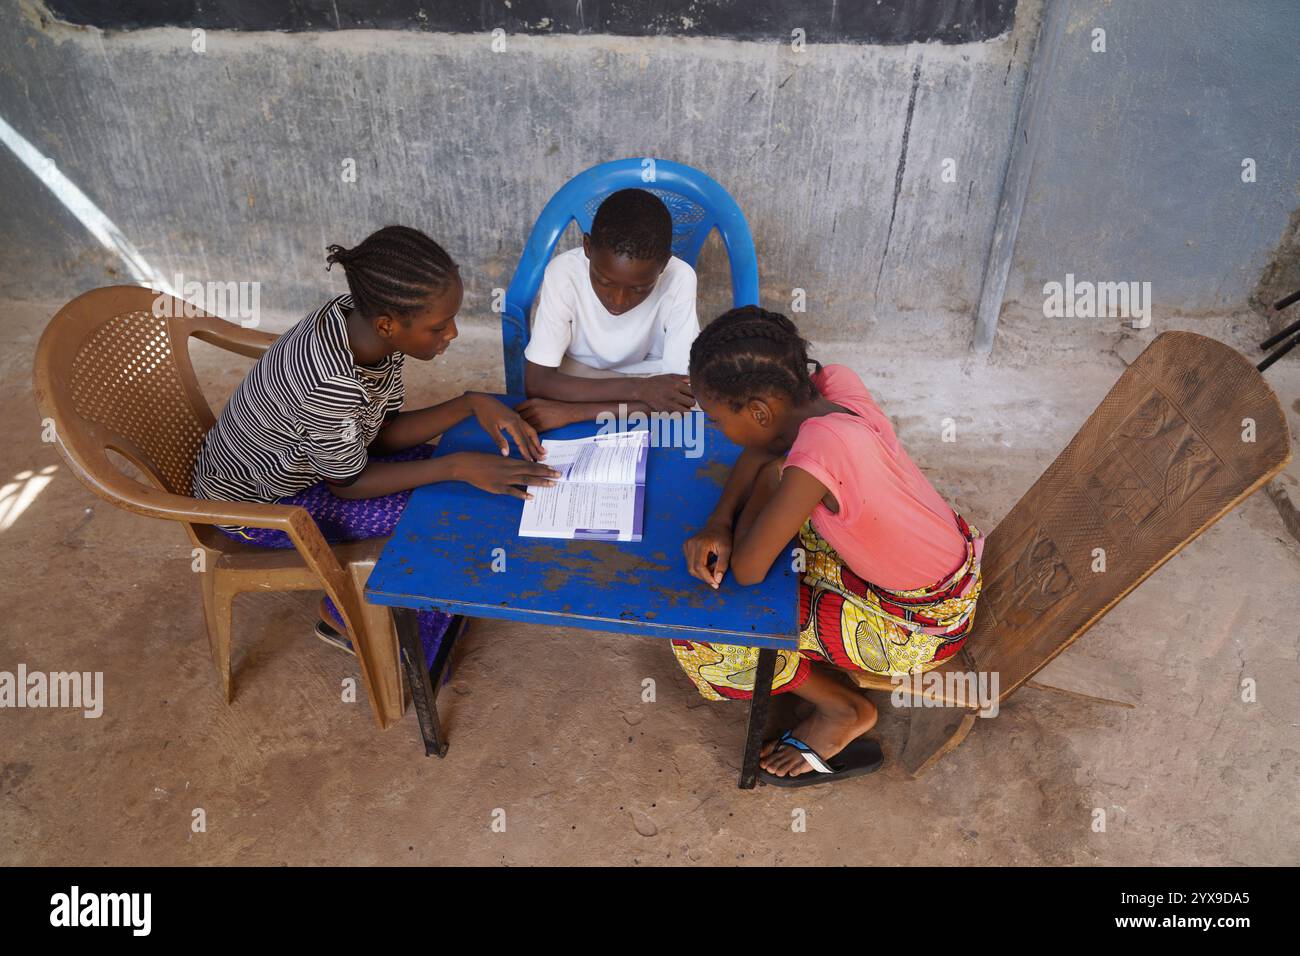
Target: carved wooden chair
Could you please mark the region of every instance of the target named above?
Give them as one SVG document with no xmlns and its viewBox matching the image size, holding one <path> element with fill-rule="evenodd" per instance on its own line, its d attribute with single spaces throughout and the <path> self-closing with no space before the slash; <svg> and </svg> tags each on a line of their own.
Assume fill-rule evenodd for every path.
<svg viewBox="0 0 1300 956">
<path fill-rule="evenodd" d="M 361 592 L 386 539 L 369 540 L 330 548 L 309 513 L 297 506 L 212 501 L 192 498 L 191 473 L 204 436 L 216 420 L 197 383 L 188 350 L 189 336 L 253 359 L 261 356 L 277 336 L 244 328 L 199 311 L 181 301 L 133 285 L 95 289 L 69 302 L 49 323 L 37 348 L 34 377 L 40 415 L 53 421 L 59 449 L 74 474 L 97 495 L 128 511 L 181 523 L 205 569 L 199 576 L 211 655 L 227 703 L 234 699 L 231 659 L 232 604 L 236 594 L 248 591 L 323 590 L 339 609 L 351 633 L 366 692 L 377 722 L 383 729 L 402 716 L 404 701 L 397 637 L 388 609 L 366 604 Z M 238 543 L 215 529 L 217 523 L 283 530 L 294 541 L 294 549 L 268 550 Z M 144 474 L 147 484 L 128 475 L 109 457 L 112 450 Z"/>
<path fill-rule="evenodd" d="M 983 590 L 976 609 L 976 625 L 962 652 L 932 673 L 997 673 L 1000 704 L 1025 683 L 1131 706 L 1119 673 L 1105 674 L 1060 654 L 1124 597 L 1207 528 L 1284 468 L 1291 456 L 1289 430 L 1283 410 L 1259 371 L 1235 349 L 1199 334 L 1177 331 L 1160 334 L 1124 372 L 1070 443 L 988 537 L 983 559 Z M 945 678 L 944 706 L 910 706 L 910 727 L 901 762 L 911 773 L 920 774 L 961 743 L 977 721 L 978 707 L 965 695 L 949 695 Z M 888 679 L 853 673 L 860 687 L 893 690 Z M 1098 550 L 1104 551 L 1105 571 L 1096 571 Z"/>
</svg>

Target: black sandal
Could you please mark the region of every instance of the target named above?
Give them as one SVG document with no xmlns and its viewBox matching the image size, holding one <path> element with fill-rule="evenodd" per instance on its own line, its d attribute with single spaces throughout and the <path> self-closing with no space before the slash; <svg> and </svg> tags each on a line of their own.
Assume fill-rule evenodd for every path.
<svg viewBox="0 0 1300 956">
<path fill-rule="evenodd" d="M 884 762 L 883 752 L 877 741 L 862 736 L 854 740 L 832 758 L 823 758 L 807 744 L 788 731 L 779 739 L 778 744 L 791 747 L 798 751 L 813 771 L 795 775 L 777 775 L 760 768 L 760 777 L 765 784 L 790 788 L 817 785 L 872 773 L 880 769 Z"/>
</svg>

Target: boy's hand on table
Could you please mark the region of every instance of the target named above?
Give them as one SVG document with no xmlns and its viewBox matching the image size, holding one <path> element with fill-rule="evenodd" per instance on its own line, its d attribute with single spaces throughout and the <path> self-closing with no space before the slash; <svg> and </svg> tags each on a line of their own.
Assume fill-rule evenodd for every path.
<svg viewBox="0 0 1300 956">
<path fill-rule="evenodd" d="M 490 493 L 510 495 L 522 499 L 532 498 L 531 494 L 516 486 L 553 486 L 560 474 L 557 470 L 543 464 L 519 459 L 501 457 L 487 453 L 462 452 L 447 456 L 454 461 L 453 477 Z"/>
<path fill-rule="evenodd" d="M 472 392 L 467 394 L 473 414 L 481 427 L 495 440 L 502 456 L 509 456 L 509 445 L 506 434 L 513 438 L 523 457 L 538 462 L 546 453 L 534 428 L 517 413 L 491 396 Z"/>
<path fill-rule="evenodd" d="M 640 379 L 636 397 L 648 406 L 652 412 L 682 412 L 691 410 L 695 403 L 688 375 L 665 374 Z"/>
<path fill-rule="evenodd" d="M 732 527 L 719 523 L 710 523 L 686 541 L 683 546 L 689 573 L 717 590 L 727 571 L 732 550 Z M 710 568 L 709 561 L 711 556 L 716 557 L 716 562 Z"/>
<path fill-rule="evenodd" d="M 541 398 L 529 398 L 514 408 L 527 424 L 538 432 L 546 431 L 581 420 L 585 417 L 577 404 Z"/>
</svg>

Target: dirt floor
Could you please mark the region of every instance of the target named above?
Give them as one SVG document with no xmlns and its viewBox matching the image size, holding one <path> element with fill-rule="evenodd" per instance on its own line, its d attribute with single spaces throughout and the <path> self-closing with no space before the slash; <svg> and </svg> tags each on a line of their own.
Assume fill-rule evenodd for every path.
<svg viewBox="0 0 1300 956">
<path fill-rule="evenodd" d="M 0 333 L 0 441 L 5 450 L 0 525 L 0 671 L 103 671 L 104 716 L 90 720 L 71 710 L 0 710 L 0 864 L 1294 864 L 1300 861 L 1297 731 L 1300 719 L 1300 549 L 1267 494 L 1256 493 L 1144 583 L 1067 653 L 1123 662 L 1141 700 L 1130 710 L 1026 688 L 926 776 L 913 781 L 895 764 L 867 779 L 797 791 L 735 788 L 746 710 L 699 699 L 659 640 L 482 620 L 467 638 L 439 707 L 453 743 L 445 760 L 424 758 L 413 711 L 390 731 L 378 732 L 365 703 L 342 703 L 340 684 L 355 673 L 354 660 L 313 639 L 316 594 L 245 595 L 235 605 L 235 702 L 223 704 L 210 661 L 187 541 L 178 526 L 133 516 L 91 496 L 42 436 L 31 392 L 31 358 L 41 329 L 60 303 L 7 303 Z M 924 356 L 882 336 L 850 346 L 817 343 L 816 354 L 857 368 L 939 490 L 987 532 L 1052 460 L 1156 328 L 1120 336 L 1112 332 L 1058 337 L 1040 320 L 1006 324 L 992 360 L 927 341 Z M 498 333 L 485 322 L 468 323 L 445 360 L 408 366 L 411 397 L 417 404 L 502 384 Z M 248 364 L 201 350 L 199 367 L 216 405 L 223 401 Z M 1182 324 L 1243 347 L 1263 337 L 1258 319 L 1231 316 Z M 1300 435 L 1300 359 L 1291 356 L 1267 374 Z M 879 694 L 886 753 L 901 747 L 906 720 Z M 1240 700 L 1244 678 L 1257 681 L 1257 703 Z M 958 426 L 955 444 L 938 440 L 946 417 Z M 655 703 L 641 703 L 647 676 L 658 685 Z M 1294 462 L 1283 484 L 1300 501 Z M 199 808 L 207 829 L 193 832 Z"/>
</svg>

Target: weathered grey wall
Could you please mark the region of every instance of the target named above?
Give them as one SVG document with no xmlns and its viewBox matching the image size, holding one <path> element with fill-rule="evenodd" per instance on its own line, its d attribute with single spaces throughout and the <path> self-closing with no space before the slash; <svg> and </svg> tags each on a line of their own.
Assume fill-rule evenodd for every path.
<svg viewBox="0 0 1300 956">
<path fill-rule="evenodd" d="M 1051 87 L 1044 137 L 1036 156 L 1006 298 L 1041 314 L 1043 284 L 1074 272 L 1077 279 L 1150 281 L 1155 314 L 1199 314 L 1243 309 L 1283 236 L 1290 215 L 1300 204 L 1300 6 L 1292 0 L 1253 0 L 1249 3 L 1216 3 L 1203 0 L 1071 0 L 1071 13 Z M 1243 183 L 1241 162 L 1248 157 L 1256 160 L 1257 182 Z M 1106 53 L 1091 52 L 1093 29 L 1106 30 Z"/>
<path fill-rule="evenodd" d="M 489 290 L 506 284 L 533 219 L 551 193 L 571 175 L 601 160 L 646 154 L 676 159 L 708 170 L 737 196 L 755 232 L 767 304 L 788 310 L 792 287 L 807 289 L 806 329 L 815 337 L 968 338 L 1027 62 L 1041 13 L 1040 0 L 1021 0 L 1012 32 L 995 40 L 955 45 L 790 45 L 710 39 L 510 36 L 505 52 L 491 52 L 490 37 L 381 31 L 284 34 L 208 31 L 206 54 L 192 53 L 187 30 L 161 29 L 109 34 L 45 20 L 32 0 L 0 0 L 0 114 L 98 204 L 160 274 L 191 279 L 260 281 L 268 327 L 286 324 L 343 284 L 322 270 L 326 243 L 353 243 L 385 222 L 408 222 L 439 238 L 464 265 L 468 280 L 467 321 L 489 323 Z M 1079 278 L 1152 280 L 1158 315 L 1243 309 L 1297 205 L 1300 19 L 1291 0 L 1222 5 L 1208 0 L 1072 0 L 1070 26 L 1051 85 L 1051 102 L 1008 286 L 1009 311 L 1041 311 L 1043 283 L 1073 271 Z M 99 246 L 26 169 L 0 147 L 0 294 L 23 298 L 65 297 L 126 276 L 117 257 Z M 704 315 L 714 314 L 728 300 L 720 250 L 712 242 L 701 262 Z M 1108 53 L 1087 51 L 1093 25 L 1108 29 Z M 1257 159 L 1259 182 L 1240 183 L 1240 159 Z M 342 182 L 341 162 L 356 159 L 359 182 Z M 942 181 L 945 158 L 956 162 L 956 182 Z"/>
<path fill-rule="evenodd" d="M 303 313 L 342 280 L 322 270 L 326 243 L 351 243 L 388 221 L 410 223 L 433 234 L 468 268 L 468 316 L 487 322 L 488 292 L 507 283 L 533 219 L 551 193 L 573 174 L 599 161 L 646 154 L 676 159 L 709 171 L 737 196 L 755 233 L 766 297 L 787 309 L 791 287 L 807 289 L 809 331 L 824 337 L 902 320 L 965 330 L 976 298 L 1038 4 L 1024 0 L 1013 31 L 998 40 L 958 45 L 869 46 L 809 44 L 801 54 L 782 44 L 679 38 L 509 37 L 506 52 L 492 53 L 489 37 L 370 31 L 294 35 L 209 31 L 206 54 L 191 53 L 189 32 L 172 28 L 113 34 L 48 22 L 6 0 L 0 8 L 0 114 L 93 199 L 160 273 L 196 279 L 262 281 L 263 308 L 283 319 Z M 0 227 L 6 240 L 0 292 L 20 296 L 69 295 L 110 280 L 120 265 L 86 235 L 9 155 L 0 155 L 0 176 L 13 185 L 0 200 Z M 704 311 L 710 313 L 729 298 L 717 248 L 704 250 Z M 944 157 L 957 161 L 957 183 L 939 182 Z M 356 158 L 359 182 L 341 182 L 341 162 Z"/>
</svg>

